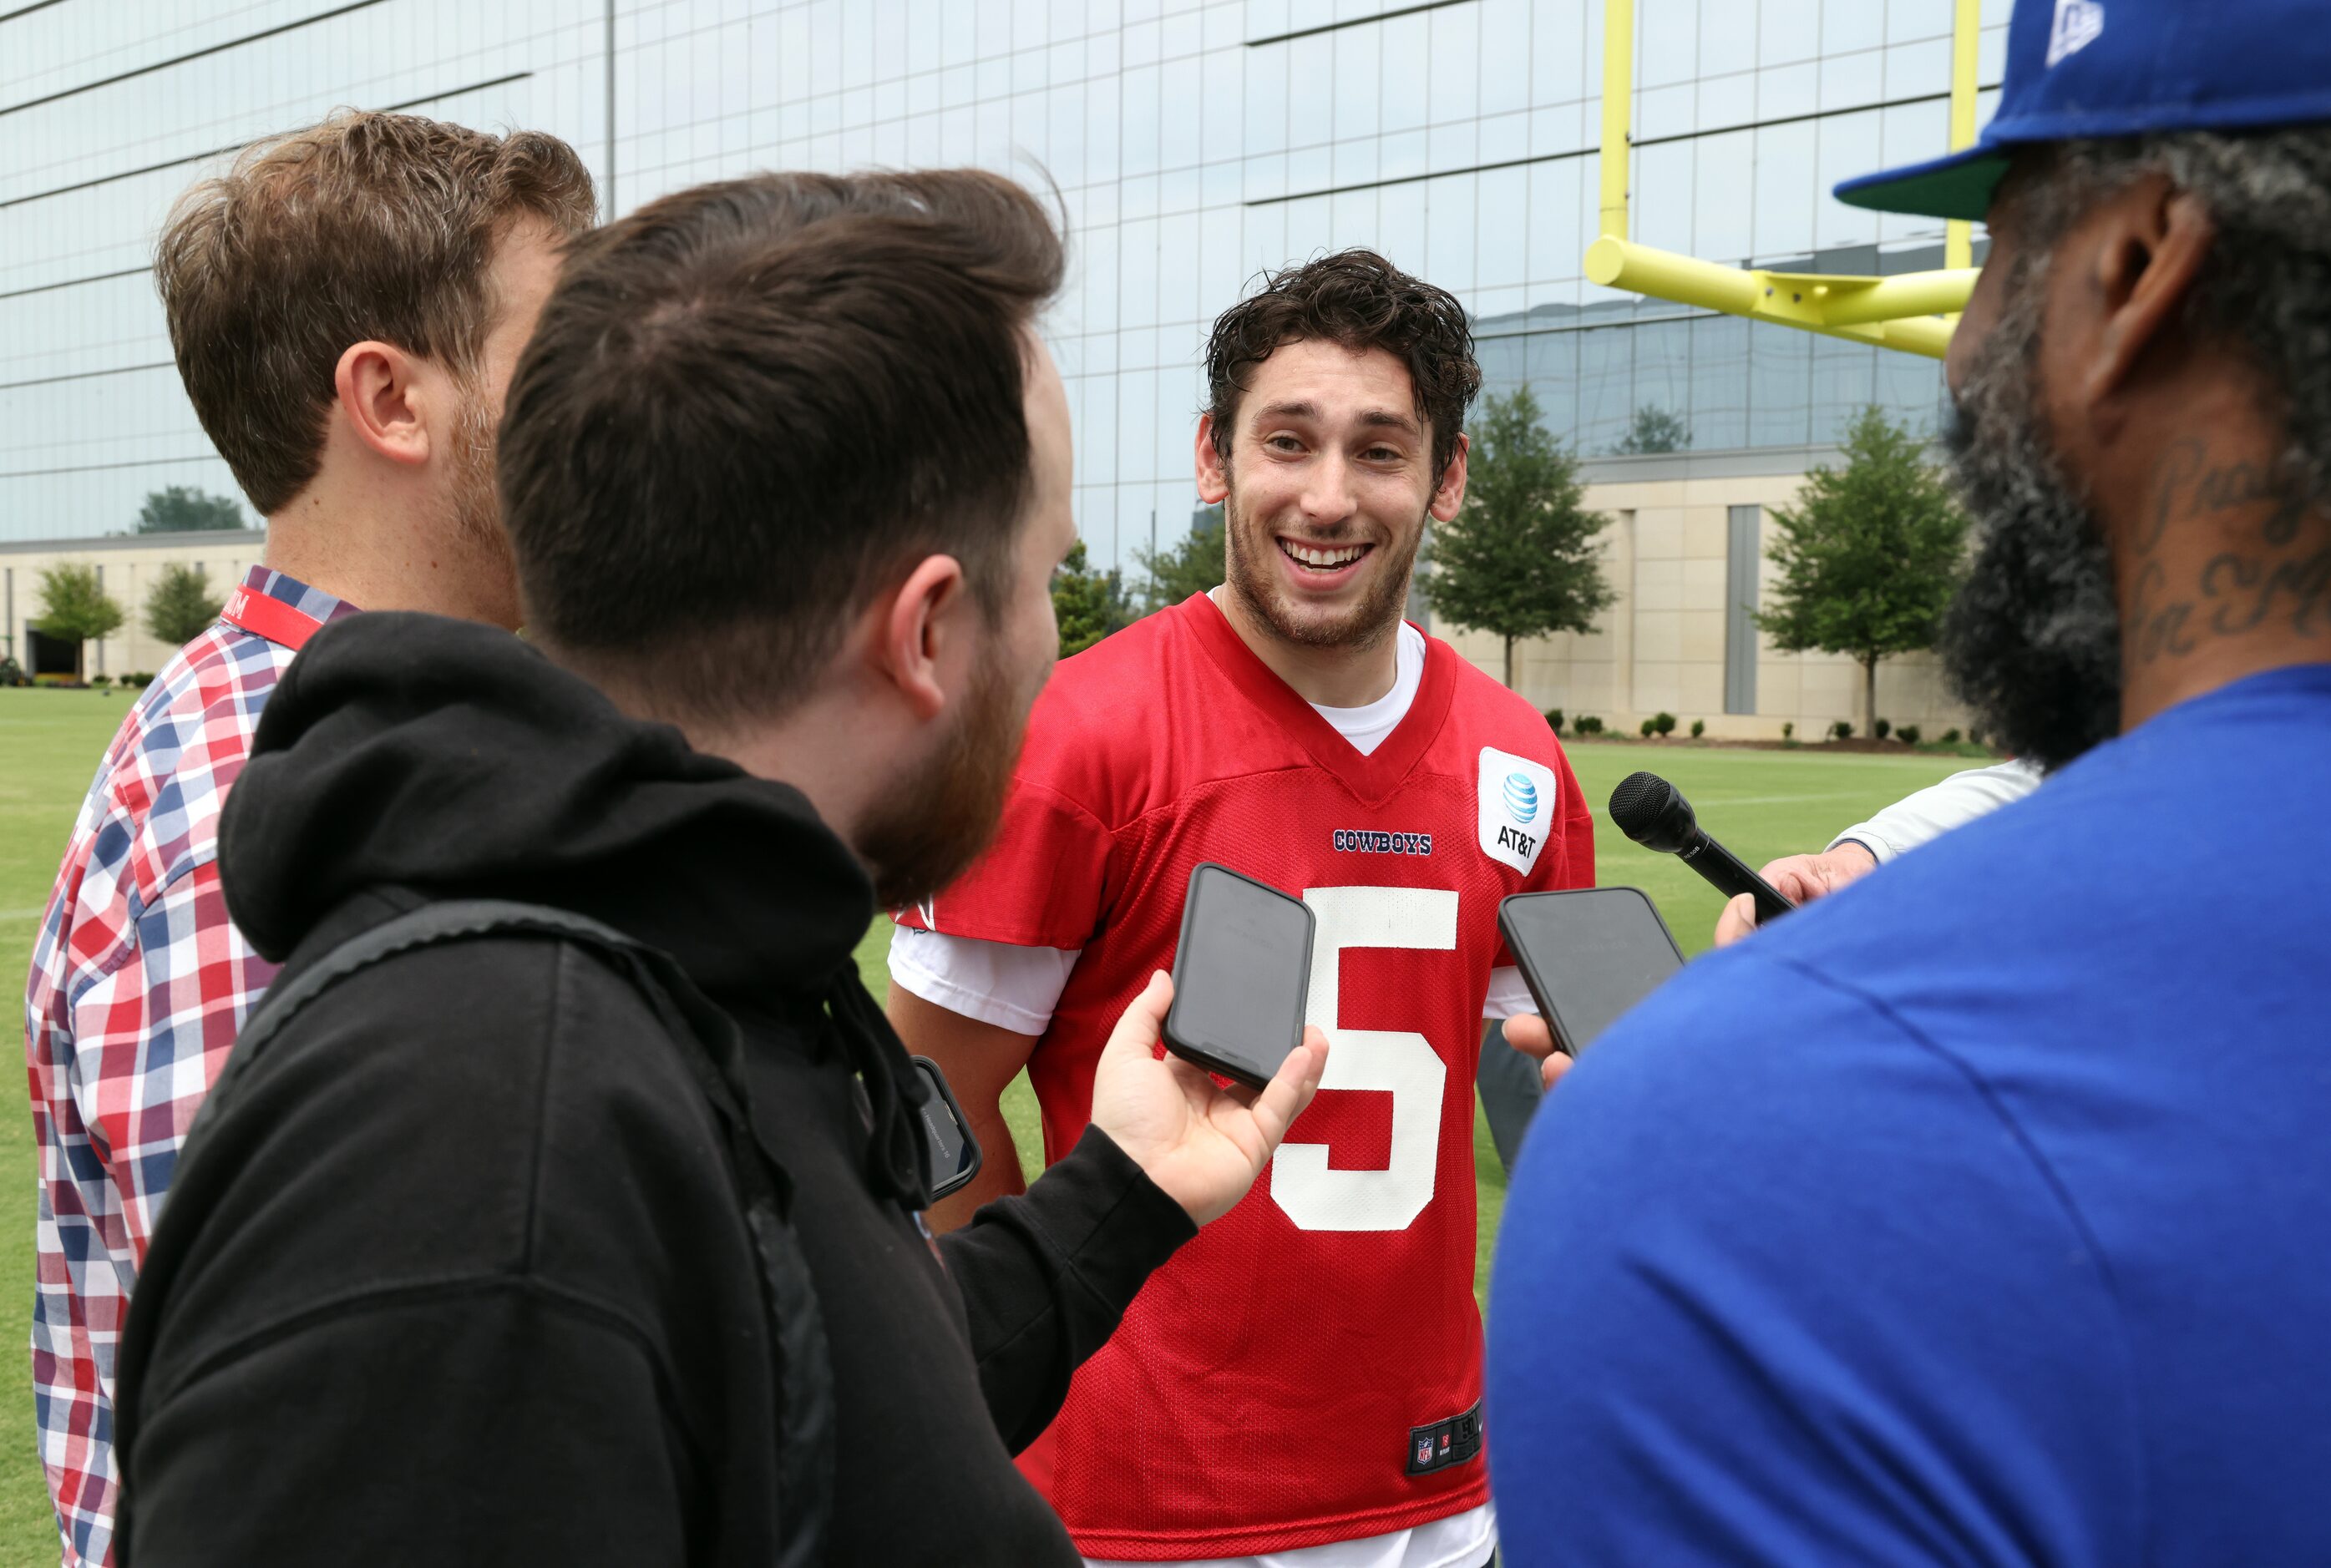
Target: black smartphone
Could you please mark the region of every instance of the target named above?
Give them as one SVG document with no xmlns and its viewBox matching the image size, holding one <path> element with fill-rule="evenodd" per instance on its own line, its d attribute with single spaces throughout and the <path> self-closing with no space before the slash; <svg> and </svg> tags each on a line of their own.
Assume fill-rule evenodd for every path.
<svg viewBox="0 0 2331 1568">
<path fill-rule="evenodd" d="M 980 1169 L 985 1155 L 939 1066 L 929 1059 L 917 1055 L 910 1060 L 931 1092 L 921 1107 L 927 1157 L 927 1186 L 933 1202 L 948 1194 L 970 1182 Z"/>
<path fill-rule="evenodd" d="M 1195 867 L 1189 880 L 1174 970 L 1175 995 L 1163 1030 L 1167 1049 L 1188 1061 L 1253 1088 L 1262 1088 L 1301 1041 L 1315 922 L 1312 911 L 1300 900 L 1222 865 L 1207 862 Z"/>
<path fill-rule="evenodd" d="M 1632 886 L 1512 895 L 1500 901 L 1498 928 L 1559 1048 L 1574 1057 L 1682 965 L 1682 954 L 1648 895 Z"/>
</svg>

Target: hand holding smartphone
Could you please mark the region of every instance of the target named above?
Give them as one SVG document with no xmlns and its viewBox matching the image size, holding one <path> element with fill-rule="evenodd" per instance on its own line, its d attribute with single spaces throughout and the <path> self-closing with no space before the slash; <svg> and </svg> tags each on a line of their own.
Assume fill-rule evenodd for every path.
<svg viewBox="0 0 2331 1568">
<path fill-rule="evenodd" d="M 1168 1050 L 1198 1066 L 1258 1091 L 1267 1085 L 1287 1057 L 1301 1042 L 1315 921 L 1311 909 L 1299 899 L 1214 862 L 1196 866 L 1189 881 L 1173 975 L 1175 996 L 1162 1031 Z"/>
</svg>

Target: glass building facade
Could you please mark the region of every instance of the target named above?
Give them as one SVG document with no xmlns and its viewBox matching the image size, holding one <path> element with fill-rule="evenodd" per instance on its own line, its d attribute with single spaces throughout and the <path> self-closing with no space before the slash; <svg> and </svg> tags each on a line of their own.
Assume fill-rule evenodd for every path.
<svg viewBox="0 0 2331 1568">
<path fill-rule="evenodd" d="M 483 127 L 545 128 L 580 147 L 617 213 L 682 185 L 758 169 L 976 163 L 1057 185 L 1072 233 L 1070 285 L 1048 323 L 1077 420 L 1078 517 L 1099 565 L 1180 535 L 1194 509 L 1191 451 L 1207 327 L 1261 272 L 1342 245 L 1368 245 L 1456 293 L 1473 313 L 1491 390 L 1531 385 L 1551 429 L 1590 456 L 1619 450 L 1644 409 L 1660 409 L 1691 451 L 1820 446 L 1872 401 L 1930 427 L 1940 409 L 1940 367 L 1929 361 L 1603 290 L 1583 280 L 1582 257 L 1594 233 L 1603 0 L 494 0 L 0 1 L 0 544 L 128 531 L 147 492 L 176 483 L 235 493 L 180 392 L 147 263 L 171 200 L 252 138 L 313 120 L 337 106 L 399 107 Z M 1939 265 L 1941 225 L 1850 210 L 1827 195 L 1840 177 L 1945 150 L 1953 0 L 1638 0 L 1633 237 L 1723 262 L 1880 273 Z M 1997 81 L 2006 0 L 1985 0 L 1980 81 Z"/>
</svg>

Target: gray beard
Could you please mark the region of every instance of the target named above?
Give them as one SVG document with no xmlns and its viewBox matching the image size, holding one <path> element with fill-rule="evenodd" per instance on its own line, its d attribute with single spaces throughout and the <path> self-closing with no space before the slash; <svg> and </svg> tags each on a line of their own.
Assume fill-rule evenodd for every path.
<svg viewBox="0 0 2331 1568">
<path fill-rule="evenodd" d="M 1980 541 L 1968 579 L 1946 617 L 1938 645 L 1949 679 L 1990 736 L 2008 752 L 2052 771 L 2119 732 L 2121 685 L 2120 626 L 2110 556 L 2087 501 L 2063 475 L 2035 390 L 2045 266 L 2019 258 L 2010 277 L 2003 314 L 1972 366 L 1946 437 L 1956 487 Z"/>
</svg>

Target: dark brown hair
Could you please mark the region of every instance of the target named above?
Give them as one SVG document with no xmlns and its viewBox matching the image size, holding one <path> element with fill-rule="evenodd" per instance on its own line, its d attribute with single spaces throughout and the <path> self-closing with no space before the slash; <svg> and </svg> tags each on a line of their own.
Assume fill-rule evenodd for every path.
<svg viewBox="0 0 2331 1568">
<path fill-rule="evenodd" d="M 587 675 L 653 698 L 662 711 L 718 720 L 775 713 L 806 694 L 848 620 L 927 554 L 956 556 L 984 604 L 1000 605 L 1032 478 L 1024 405 L 1029 328 L 1062 278 L 1063 244 L 1042 206 L 1021 185 L 986 172 L 952 170 L 850 176 L 769 175 L 700 186 L 661 199 L 577 243 L 512 380 L 500 445 L 500 481 L 531 634 Z"/>
<path fill-rule="evenodd" d="M 338 360 L 351 344 L 377 339 L 468 375 L 496 316 L 487 275 L 496 243 L 514 223 L 531 218 L 563 236 L 586 230 L 595 216 L 592 178 L 570 146 L 539 132 L 497 136 L 406 114 L 342 112 L 314 127 L 251 146 L 226 175 L 195 185 L 172 209 L 154 264 L 180 375 L 202 425 L 261 515 L 276 513 L 316 476 Z"/>
<path fill-rule="evenodd" d="M 1349 249 L 1270 275 L 1263 289 L 1219 317 L 1207 345 L 1206 364 L 1213 444 L 1225 465 L 1230 461 L 1235 416 L 1253 370 L 1282 345 L 1325 339 L 1352 351 L 1384 348 L 1403 363 L 1412 377 L 1415 412 L 1432 432 L 1432 474 L 1436 483 L 1452 460 L 1467 409 L 1482 381 L 1463 307 L 1449 293 L 1398 270 L 1382 256 L 1363 249 Z"/>
</svg>

